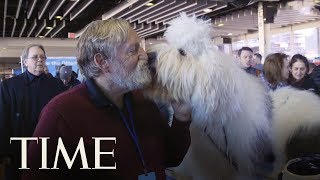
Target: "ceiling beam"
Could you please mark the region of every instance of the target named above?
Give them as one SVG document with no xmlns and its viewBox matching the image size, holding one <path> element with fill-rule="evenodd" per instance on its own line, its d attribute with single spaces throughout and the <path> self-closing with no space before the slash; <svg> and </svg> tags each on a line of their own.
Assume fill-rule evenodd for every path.
<svg viewBox="0 0 320 180">
<path fill-rule="evenodd" d="M 138 20 L 140 18 L 142 18 L 150 15 L 151 14 L 156 12 L 173 5 L 176 1 L 177 0 L 166 0 L 165 2 L 161 1 L 157 2 L 155 5 L 148 8 L 147 7 L 143 14 L 139 15 L 139 13 L 138 13 L 134 15 L 131 16 L 133 17 L 127 17 L 125 18 L 129 19 L 130 23 L 131 23 Z"/>
<path fill-rule="evenodd" d="M 38 15 L 38 19 L 40 20 L 44 14 L 51 0 L 46 0 L 42 5 L 39 11 Z"/>
<path fill-rule="evenodd" d="M 16 12 L 16 14 L 15 18 L 18 19 L 21 7 L 22 1 L 23 0 L 19 0 Z"/>
<path fill-rule="evenodd" d="M 53 23 L 52 28 L 48 29 L 47 31 L 44 35 L 44 37 L 48 36 L 51 31 L 56 27 L 56 20 L 53 20 Z"/>
<path fill-rule="evenodd" d="M 160 11 L 154 12 L 147 16 L 139 18 L 138 21 L 139 23 L 144 22 L 148 20 L 158 16 L 160 14 L 162 14 L 167 13 L 167 12 L 172 10 L 173 9 L 177 8 L 186 4 L 187 4 L 187 0 L 177 0 L 174 4 L 174 5 L 168 7 Z"/>
<path fill-rule="evenodd" d="M 27 37 L 31 37 L 30 36 L 36 27 L 37 25 L 37 21 L 35 18 L 34 21 L 31 27 L 27 36 Z"/>
<path fill-rule="evenodd" d="M 160 7 L 161 4 L 165 2 L 165 0 L 160 0 L 156 2 L 157 3 L 152 6 L 145 7 L 140 9 L 137 11 L 132 12 L 128 14 L 125 16 L 124 17 L 125 19 L 134 18 L 132 17 L 137 16 L 141 14 L 145 14 L 148 10 L 152 10 L 151 11 L 156 9 Z M 171 3 L 167 1 L 169 0 L 166 0 L 166 3 Z"/>
<path fill-rule="evenodd" d="M 94 0 L 83 0 L 81 4 L 70 13 L 70 21 L 71 21 L 76 18 L 79 14 L 87 8 Z"/>
<path fill-rule="evenodd" d="M 53 30 L 50 37 L 52 38 L 64 28 L 66 24 L 64 19 L 59 25 L 58 24 L 54 30 L 53 28 Z"/>
<path fill-rule="evenodd" d="M 13 18 L 14 22 L 14 23 L 12 28 L 11 37 L 13 37 L 15 30 L 17 21 L 16 23 L 16 21 L 18 20 L 14 19 Z"/>
<path fill-rule="evenodd" d="M 7 1 L 9 0 L 5 0 L 4 5 L 4 10 L 3 25 L 3 37 L 5 37 L 6 22 L 6 17 L 7 13 L 6 15 L 7 11 L 7 6 L 8 2 Z"/>
<path fill-rule="evenodd" d="M 51 20 L 55 15 L 66 0 L 59 0 L 61 1 L 57 2 L 56 3 L 49 13 L 49 20 Z"/>
<path fill-rule="evenodd" d="M 120 18 L 121 18 L 127 15 L 128 14 L 133 12 L 139 9 L 140 8 L 145 6 L 145 4 L 150 2 L 153 0 L 146 0 L 148 1 L 142 0 L 140 1 L 139 1 L 131 6 L 130 6 L 125 10 L 124 10 L 119 13 L 118 13 L 117 17 Z"/>
<path fill-rule="evenodd" d="M 31 19 L 30 18 L 34 9 L 35 5 L 37 2 L 37 0 L 33 0 L 31 4 L 29 5 L 27 13 L 27 19 Z"/>
<path fill-rule="evenodd" d="M 61 19 L 64 19 L 69 13 L 79 2 L 80 1 L 70 1 L 64 9 L 62 17 L 64 17 Z"/>
<path fill-rule="evenodd" d="M 47 24 L 46 23 L 46 19 L 44 19 L 41 25 L 40 24 L 40 28 L 39 26 L 35 33 L 35 37 L 39 37 L 40 34 L 46 26 Z"/>
<path fill-rule="evenodd" d="M 25 18 L 23 24 L 23 25 L 20 32 L 19 37 L 22 37 L 22 33 L 23 34 L 27 24 L 27 20 Z"/>
<path fill-rule="evenodd" d="M 109 19 L 119 13 L 125 9 L 129 7 L 135 3 L 139 1 L 137 0 L 132 0 L 128 1 L 123 1 L 121 4 L 117 5 L 117 6 L 106 13 L 102 15 L 102 20 L 106 20 Z"/>
</svg>

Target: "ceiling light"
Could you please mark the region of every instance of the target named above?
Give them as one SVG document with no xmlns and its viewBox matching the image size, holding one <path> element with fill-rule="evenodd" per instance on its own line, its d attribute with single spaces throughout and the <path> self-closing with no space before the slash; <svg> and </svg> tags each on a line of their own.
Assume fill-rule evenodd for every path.
<svg viewBox="0 0 320 180">
<path fill-rule="evenodd" d="M 150 3 L 146 3 L 145 5 L 151 7 L 149 6 L 154 6 L 156 4 L 152 2 L 148 2 Z"/>
<path fill-rule="evenodd" d="M 220 27 L 225 25 L 223 23 L 219 23 L 217 26 Z"/>
<path fill-rule="evenodd" d="M 61 16 L 55 16 L 55 18 L 60 20 L 64 17 Z"/>
<path fill-rule="evenodd" d="M 226 34 L 229 36 L 230 36 L 234 35 L 231 33 Z"/>
<path fill-rule="evenodd" d="M 53 29 L 53 27 L 46 26 L 48 27 L 45 28 L 49 30 Z"/>
<path fill-rule="evenodd" d="M 37 36 L 40 38 L 44 38 L 44 36 Z"/>
<path fill-rule="evenodd" d="M 204 8 L 203 12 L 208 13 L 212 12 L 213 10 L 209 8 L 205 9 Z"/>
</svg>

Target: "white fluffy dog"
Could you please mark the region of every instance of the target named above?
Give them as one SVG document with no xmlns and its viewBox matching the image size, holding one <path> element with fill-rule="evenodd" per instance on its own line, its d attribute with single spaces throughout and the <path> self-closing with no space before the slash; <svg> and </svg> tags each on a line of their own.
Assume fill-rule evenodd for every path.
<svg viewBox="0 0 320 180">
<path fill-rule="evenodd" d="M 258 79 L 248 74 L 237 65 L 232 58 L 218 51 L 211 42 L 210 34 L 212 29 L 210 22 L 181 14 L 178 18 L 173 20 L 165 33 L 166 43 L 151 47 L 149 51 L 156 53 L 154 65 L 156 73 L 155 80 L 152 87 L 147 90 L 147 95 L 157 101 L 167 102 L 174 99 L 190 103 L 192 107 L 191 145 L 185 159 L 176 171 L 186 176 L 190 176 L 194 179 L 229 179 L 242 177 L 247 178 L 265 177 L 273 171 L 279 172 L 286 161 L 286 148 L 288 141 L 299 127 L 310 127 L 316 124 L 320 124 L 320 111 L 316 110 L 320 107 L 320 99 L 311 93 L 285 88 L 275 92 L 270 95 Z"/>
</svg>

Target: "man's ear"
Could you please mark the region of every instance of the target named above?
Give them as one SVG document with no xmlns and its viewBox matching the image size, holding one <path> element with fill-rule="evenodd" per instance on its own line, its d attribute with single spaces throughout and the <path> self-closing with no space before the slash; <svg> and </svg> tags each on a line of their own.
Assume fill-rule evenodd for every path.
<svg viewBox="0 0 320 180">
<path fill-rule="evenodd" d="M 28 67 L 27 66 L 27 61 L 26 63 L 27 60 L 26 59 L 24 60 L 23 61 L 24 66 Z"/>
<path fill-rule="evenodd" d="M 109 71 L 109 63 L 105 60 L 107 59 L 104 59 L 103 55 L 102 55 L 99 53 L 98 53 L 94 55 L 94 61 L 95 65 L 99 67 L 102 71 L 106 72 Z"/>
</svg>

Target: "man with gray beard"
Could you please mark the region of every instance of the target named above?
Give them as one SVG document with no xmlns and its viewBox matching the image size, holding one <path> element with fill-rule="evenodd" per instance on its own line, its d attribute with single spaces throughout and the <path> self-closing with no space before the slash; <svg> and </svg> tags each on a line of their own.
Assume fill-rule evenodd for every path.
<svg viewBox="0 0 320 180">
<path fill-rule="evenodd" d="M 47 141 L 45 159 L 41 156 L 43 148 L 42 144 L 32 140 L 29 145 L 27 158 L 29 170 L 24 171 L 23 179 L 30 179 L 34 180 L 41 179 L 68 179 L 72 178 L 77 179 L 140 179 L 141 177 L 151 179 L 166 179 L 165 168 L 179 165 L 187 152 L 190 142 L 190 134 L 189 130 L 191 107 L 179 102 L 173 102 L 174 116 L 172 125 L 169 127 L 166 120 L 162 118 L 157 107 L 153 102 L 146 100 L 139 90 L 151 83 L 151 75 L 148 65 L 148 56 L 140 46 L 140 39 L 137 34 L 130 26 L 127 21 L 120 19 L 111 19 L 94 21 L 88 25 L 79 40 L 77 47 L 77 61 L 80 69 L 87 81 L 53 99 L 43 110 L 34 135 L 36 137 L 50 137 Z M 62 141 L 68 155 L 61 148 Z M 113 140 L 100 140 L 108 138 Z"/>
</svg>

